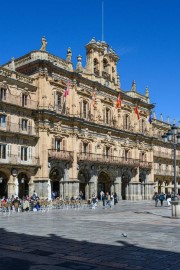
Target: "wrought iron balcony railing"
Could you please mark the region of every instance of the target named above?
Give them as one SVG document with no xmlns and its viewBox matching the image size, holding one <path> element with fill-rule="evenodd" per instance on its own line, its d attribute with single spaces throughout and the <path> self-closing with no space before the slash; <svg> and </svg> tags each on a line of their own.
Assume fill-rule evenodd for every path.
<svg viewBox="0 0 180 270">
<path fill-rule="evenodd" d="M 33 109 L 37 109 L 38 102 L 33 100 L 32 100 L 28 97 L 26 101 L 24 100 L 25 99 L 19 96 L 13 95 L 9 93 L 7 94 L 6 92 L 6 95 L 2 97 L 0 97 L 0 102 L 12 104 L 22 107 L 27 108 Z"/>
<path fill-rule="evenodd" d="M 26 157 L 21 158 L 21 156 L 15 155 L 9 154 L 11 155 L 6 154 L 2 154 L 4 155 L 0 157 L 0 164 L 7 164 L 20 165 L 35 166 L 39 166 L 40 164 L 39 158 L 32 156 L 34 157 L 29 158 L 28 156 Z"/>
<path fill-rule="evenodd" d="M 174 171 L 169 170 L 155 169 L 154 168 L 154 173 L 155 175 L 159 175 L 162 176 L 160 175 L 165 176 L 172 176 L 173 178 L 174 174 Z M 180 172 L 178 171 L 176 171 L 176 175 L 179 176 L 180 176 Z"/>
<path fill-rule="evenodd" d="M 151 169 L 152 167 L 152 162 L 142 161 L 140 159 L 140 163 L 139 167 L 142 168 L 147 168 Z"/>
<path fill-rule="evenodd" d="M 37 136 L 37 131 L 34 127 L 30 126 L 26 126 L 13 123 L 9 122 L 7 123 L 0 123 L 0 131 L 8 132 L 19 133 L 24 134 Z"/>
<path fill-rule="evenodd" d="M 139 166 L 139 160 L 131 158 L 120 157 L 107 155 L 98 154 L 90 153 L 80 152 L 82 153 L 78 153 L 78 161 L 87 161 L 97 163 L 101 163 L 116 164 L 121 165 L 134 167 L 135 166 Z"/>
<path fill-rule="evenodd" d="M 48 152 L 48 157 L 52 159 L 64 160 L 71 161 L 73 160 L 73 152 L 71 151 L 60 150 L 54 149 L 49 149 Z"/>
</svg>

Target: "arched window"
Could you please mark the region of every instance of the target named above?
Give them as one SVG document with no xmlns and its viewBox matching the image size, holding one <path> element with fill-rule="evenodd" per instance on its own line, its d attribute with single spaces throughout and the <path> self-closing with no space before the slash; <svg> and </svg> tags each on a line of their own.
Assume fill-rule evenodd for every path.
<svg viewBox="0 0 180 270">
<path fill-rule="evenodd" d="M 97 59 L 95 57 L 94 62 L 94 74 L 99 76 L 99 63 Z"/>
</svg>

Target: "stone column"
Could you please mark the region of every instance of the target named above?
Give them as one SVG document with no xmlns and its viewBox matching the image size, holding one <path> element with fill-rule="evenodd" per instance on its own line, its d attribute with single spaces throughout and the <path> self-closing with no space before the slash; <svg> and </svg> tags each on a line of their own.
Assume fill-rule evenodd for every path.
<svg viewBox="0 0 180 270">
<path fill-rule="evenodd" d="M 117 177 L 116 178 L 116 179 L 114 183 L 114 192 L 116 192 L 118 199 L 118 200 L 122 200 L 121 185 L 121 176 Z"/>
<path fill-rule="evenodd" d="M 34 180 L 33 182 L 34 178 L 35 177 L 31 177 L 28 184 L 29 186 L 29 196 L 31 197 L 33 195 L 34 189 Z"/>
<path fill-rule="evenodd" d="M 59 189 L 59 194 L 61 198 L 61 194 L 63 199 L 64 197 L 64 186 L 63 179 L 60 180 Z"/>
<path fill-rule="evenodd" d="M 15 193 L 15 184 L 14 186 L 15 176 L 14 178 L 11 174 L 9 180 L 7 184 L 8 188 L 8 198 L 11 198 L 13 194 L 14 197 Z"/>
</svg>

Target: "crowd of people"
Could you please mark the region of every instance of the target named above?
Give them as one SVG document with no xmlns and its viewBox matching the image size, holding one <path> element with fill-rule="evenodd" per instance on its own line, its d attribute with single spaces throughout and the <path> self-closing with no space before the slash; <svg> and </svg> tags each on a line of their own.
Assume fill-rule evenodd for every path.
<svg viewBox="0 0 180 270">
<path fill-rule="evenodd" d="M 179 200 L 180 198 L 180 196 L 178 194 L 175 196 L 175 193 L 173 192 L 171 193 L 169 192 L 166 194 L 162 192 L 161 193 L 155 192 L 153 199 L 155 200 L 155 205 L 157 208 L 159 202 L 162 207 L 165 200 L 167 202 L 167 206 L 171 206 L 171 201 L 175 199 L 175 197 L 177 197 Z"/>
</svg>

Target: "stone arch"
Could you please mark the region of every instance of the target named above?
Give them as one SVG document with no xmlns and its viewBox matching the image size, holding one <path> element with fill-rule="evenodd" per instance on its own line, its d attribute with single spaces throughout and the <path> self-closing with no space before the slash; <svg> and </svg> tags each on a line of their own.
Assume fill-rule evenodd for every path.
<svg viewBox="0 0 180 270">
<path fill-rule="evenodd" d="M 15 184 L 16 184 L 16 189 L 15 194 L 19 196 L 21 199 L 24 196 L 29 195 L 29 185 L 30 177 L 28 173 L 23 171 L 19 173 L 17 177 L 17 180 Z"/>
<path fill-rule="evenodd" d="M 97 188 L 97 195 L 99 196 L 101 191 L 103 191 L 105 193 L 109 192 L 107 193 L 112 194 L 110 193 L 114 192 L 114 186 L 112 173 L 107 170 L 104 169 L 100 171 L 98 175 Z"/>
<path fill-rule="evenodd" d="M 129 187 L 130 182 L 132 177 L 132 175 L 131 171 L 127 169 L 127 170 L 122 171 L 121 189 L 121 195 L 123 200 L 124 200 L 128 199 L 130 194 Z"/>
<path fill-rule="evenodd" d="M 3 196 L 7 197 L 8 193 L 8 187 L 7 182 L 8 184 L 8 178 L 9 178 L 6 173 L 2 170 L 0 172 L 0 198 L 4 197 Z"/>
<path fill-rule="evenodd" d="M 51 192 L 55 192 L 55 197 L 59 197 L 60 195 L 60 182 L 64 177 L 64 171 L 61 167 L 55 166 L 53 167 L 52 167 L 49 173 L 49 177 L 51 184 Z"/>
<path fill-rule="evenodd" d="M 88 169 L 82 169 L 84 168 L 80 169 L 79 174 L 78 172 L 79 188 L 79 192 L 82 192 L 83 194 L 82 198 L 85 199 L 89 198 L 89 182 L 91 178 L 91 175 Z"/>
</svg>

